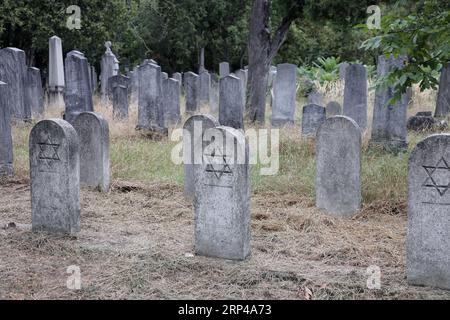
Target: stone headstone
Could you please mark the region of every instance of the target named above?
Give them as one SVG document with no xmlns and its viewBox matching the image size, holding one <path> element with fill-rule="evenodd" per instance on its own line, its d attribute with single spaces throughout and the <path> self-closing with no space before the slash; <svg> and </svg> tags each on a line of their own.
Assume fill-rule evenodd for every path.
<svg viewBox="0 0 450 320">
<path fill-rule="evenodd" d="M 110 181 L 109 144 L 109 127 L 108 123 L 100 114 L 92 112 L 84 112 L 79 114 L 75 120 L 73 125 L 79 137 L 80 147 L 79 151 L 80 155 L 80 184 L 97 188 L 103 192 L 109 191 Z"/>
<path fill-rule="evenodd" d="M 65 119 L 71 124 L 80 112 L 93 111 L 93 101 L 89 76 L 88 62 L 83 53 L 76 51 L 72 51 L 67 54 L 65 62 L 66 79 L 65 98 Z"/>
<path fill-rule="evenodd" d="M 221 62 L 219 66 L 219 73 L 220 77 L 225 77 L 229 75 L 230 75 L 230 67 L 228 62 Z"/>
<path fill-rule="evenodd" d="M 28 69 L 27 86 L 26 85 L 27 93 L 27 99 L 30 105 L 32 115 L 35 116 L 42 115 L 44 111 L 44 96 L 41 75 L 39 68 L 30 67 Z"/>
<path fill-rule="evenodd" d="M 219 112 L 219 123 L 223 126 L 225 126 L 237 129 L 244 129 L 244 112 L 245 106 L 242 97 L 242 88 L 241 80 L 233 75 L 229 75 L 220 79 Z"/>
<path fill-rule="evenodd" d="M 64 107 L 64 99 L 65 77 L 64 68 L 63 53 L 61 40 L 58 36 L 54 36 L 49 39 L 49 59 L 48 70 L 49 102 L 49 106 L 57 106 Z"/>
<path fill-rule="evenodd" d="M 112 98 L 113 90 L 116 86 L 124 86 L 128 88 L 131 84 L 131 79 L 128 77 L 121 74 L 117 74 L 119 75 L 112 76 L 108 81 L 108 93 Z"/>
<path fill-rule="evenodd" d="M 277 127 L 290 123 L 294 123 L 295 119 L 296 103 L 296 85 L 297 67 L 292 64 L 280 64 L 277 68 L 277 72 L 274 84 L 274 95 L 272 115 L 272 126 Z"/>
<path fill-rule="evenodd" d="M 403 150 L 407 148 L 407 122 L 408 100 L 407 94 L 404 94 L 400 100 L 393 105 L 388 105 L 388 103 L 394 96 L 394 87 L 380 88 L 376 89 L 372 127 L 371 145 L 381 147 L 388 150 Z M 388 59 L 383 55 L 378 58 L 377 77 L 384 77 L 396 68 L 402 69 L 407 58 L 399 56 L 398 59 L 391 55 Z"/>
<path fill-rule="evenodd" d="M 179 84 L 181 88 L 183 85 L 183 78 L 181 73 L 177 72 L 173 74 L 172 77 L 174 79 L 178 81 L 179 81 Z"/>
<path fill-rule="evenodd" d="M 198 103 L 202 106 L 208 106 L 209 108 L 210 102 L 210 97 L 211 81 L 211 77 L 209 73 L 210 72 L 204 71 L 199 76 L 199 80 Z"/>
<path fill-rule="evenodd" d="M 199 76 L 196 74 L 192 72 L 188 72 L 184 74 L 184 84 L 186 99 L 186 113 L 189 114 L 193 114 L 198 111 L 199 107 L 198 97 L 199 85 Z"/>
<path fill-rule="evenodd" d="M 130 74 L 129 79 L 130 77 L 130 84 L 131 88 L 129 88 L 130 95 L 130 99 L 132 103 L 136 103 L 138 101 L 139 83 L 139 75 L 138 68 L 140 67 L 136 66 Z"/>
<path fill-rule="evenodd" d="M 218 76 L 215 80 L 213 76 L 211 82 L 211 98 L 210 109 L 210 113 L 214 115 L 218 115 L 219 109 L 219 97 L 220 93 L 219 82 Z"/>
<path fill-rule="evenodd" d="M 0 178 L 3 176 L 8 176 L 13 174 L 13 146 L 11 130 L 11 111 L 7 93 L 9 89 L 5 83 L 0 81 Z"/>
<path fill-rule="evenodd" d="M 308 136 L 315 137 L 318 129 L 326 120 L 326 110 L 324 107 L 317 105 L 308 105 L 303 108 L 302 127 L 302 136 Z"/>
<path fill-rule="evenodd" d="M 344 93 L 343 114 L 351 118 L 356 121 L 362 130 L 366 129 L 367 125 L 367 72 L 364 65 L 356 64 L 351 64 L 346 69 L 345 88 Z"/>
<path fill-rule="evenodd" d="M 181 87 L 178 80 L 170 78 L 170 79 L 166 80 L 165 85 L 165 101 L 164 118 L 166 122 L 166 126 L 169 125 L 173 125 L 180 122 L 181 118 L 180 109 L 180 105 Z"/>
<path fill-rule="evenodd" d="M 324 210 L 333 215 L 344 217 L 352 216 L 360 210 L 362 197 L 361 194 L 361 150 L 362 144 L 361 131 L 355 120 L 342 116 L 336 116 L 328 119 L 321 125 L 317 133 L 317 145 L 316 149 L 317 165 L 316 190 L 316 206 Z"/>
<path fill-rule="evenodd" d="M 407 238 L 407 274 L 408 284 L 435 287 L 450 290 L 450 221 L 449 217 L 450 203 L 450 134 L 439 134 L 430 136 L 418 144 L 410 156 L 408 180 L 408 215 Z"/>
<path fill-rule="evenodd" d="M 15 48 L 6 48 L 4 49 L 0 49 L 0 80 L 8 84 L 6 94 L 7 98 L 6 98 L 9 103 L 12 117 L 19 120 L 27 120 L 31 119 L 31 106 L 29 105 L 29 101 L 26 96 L 26 89 L 28 73 L 26 62 L 25 51 Z"/>
<path fill-rule="evenodd" d="M 435 117 L 447 117 L 450 113 L 450 62 L 445 66 L 444 66 L 441 72 L 437 102 L 436 106 Z"/>
<path fill-rule="evenodd" d="M 38 122 L 31 131 L 29 143 L 30 155 L 31 193 L 32 215 L 32 231 L 42 231 L 60 234 L 72 234 L 80 231 L 80 175 L 79 152 L 79 141 L 75 129 L 66 121 L 59 119 L 51 119 Z"/>
<path fill-rule="evenodd" d="M 244 102 L 244 106 L 246 105 L 247 95 L 248 74 L 248 70 L 240 69 L 235 72 L 236 77 L 237 77 L 241 80 L 242 88 L 242 93 L 243 97 L 242 97 Z"/>
<path fill-rule="evenodd" d="M 339 76 L 340 80 L 345 80 L 345 77 L 347 69 L 349 65 L 349 63 L 345 62 L 343 63 L 341 63 L 339 67 Z"/>
<path fill-rule="evenodd" d="M 101 91 L 102 103 L 107 103 L 108 101 L 109 86 L 108 80 L 119 73 L 119 62 L 118 60 L 111 50 L 111 42 L 105 42 L 106 51 L 102 57 L 101 64 L 101 73 L 100 77 L 101 85 Z"/>
<path fill-rule="evenodd" d="M 124 86 L 120 85 L 113 88 L 113 116 L 115 120 L 127 120 L 129 115 L 128 91 L 128 90 L 126 86 Z"/>
<path fill-rule="evenodd" d="M 203 163 L 202 154 L 204 145 L 203 140 L 203 136 L 205 131 L 211 128 L 219 127 L 219 122 L 213 117 L 209 115 L 194 115 L 187 119 L 183 127 L 183 149 L 184 171 L 184 194 L 187 199 L 193 199 L 195 194 L 195 187 L 194 182 L 195 178 L 194 173 L 194 167 Z"/>
<path fill-rule="evenodd" d="M 168 73 L 164 72 L 161 72 L 162 81 L 163 80 L 168 80 L 169 78 Z"/>
<path fill-rule="evenodd" d="M 93 94 L 97 91 L 98 87 L 98 77 L 97 72 L 94 66 L 91 66 L 91 70 L 90 74 L 91 78 L 91 90 Z"/>
<path fill-rule="evenodd" d="M 330 101 L 332 102 L 329 102 L 326 108 L 326 113 L 327 117 L 334 117 L 332 116 L 342 115 L 342 108 L 340 104 L 339 103 L 335 101 Z"/>
<path fill-rule="evenodd" d="M 195 251 L 197 255 L 233 260 L 245 260 L 250 254 L 251 223 L 250 212 L 250 177 L 248 153 L 248 146 L 242 131 L 226 127 L 219 127 L 214 129 L 210 129 L 205 132 L 205 139 L 210 143 L 215 140 L 216 144 L 213 148 L 206 147 L 202 152 L 205 160 L 202 165 L 195 167 Z M 218 143 L 219 140 L 225 143 Z"/>
<path fill-rule="evenodd" d="M 308 104 L 315 104 L 321 106 L 325 106 L 324 102 L 324 98 L 322 94 L 319 92 L 315 90 L 313 90 L 308 96 Z"/>
</svg>

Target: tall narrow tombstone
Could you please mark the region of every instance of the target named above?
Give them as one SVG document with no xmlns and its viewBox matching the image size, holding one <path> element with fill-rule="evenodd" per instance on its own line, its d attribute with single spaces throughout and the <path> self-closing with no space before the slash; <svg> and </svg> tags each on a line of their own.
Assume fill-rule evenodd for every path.
<svg viewBox="0 0 450 320">
<path fill-rule="evenodd" d="M 166 126 L 171 125 L 178 123 L 181 119 L 180 108 L 180 104 L 181 88 L 178 80 L 170 78 L 166 83 L 166 92 L 165 97 L 166 101 L 165 103 L 164 118 L 166 122 Z"/>
<path fill-rule="evenodd" d="M 119 85 L 119 86 L 114 87 L 113 92 L 113 116 L 115 120 L 128 120 L 129 112 L 128 95 L 128 91 L 127 87 Z"/>
<path fill-rule="evenodd" d="M 272 126 L 279 127 L 289 123 L 293 123 L 295 121 L 296 99 L 296 83 L 297 67 L 292 64 L 281 64 L 277 66 L 277 72 L 274 84 L 274 96 L 272 116 Z"/>
<path fill-rule="evenodd" d="M 29 145 L 30 155 L 31 194 L 32 214 L 32 231 L 42 231 L 60 234 L 72 234 L 80 231 L 80 174 L 79 151 L 79 141 L 75 129 L 66 121 L 59 119 L 51 119 L 38 122 L 30 133 Z"/>
<path fill-rule="evenodd" d="M 326 120 L 326 109 L 322 106 L 311 104 L 313 105 L 308 105 L 303 108 L 302 125 L 302 135 L 305 136 L 315 137 L 318 129 Z"/>
<path fill-rule="evenodd" d="M 209 106 L 210 104 L 210 98 L 211 78 L 209 72 L 205 71 L 199 75 L 199 81 L 198 102 L 200 106 L 200 107 L 205 106 Z"/>
<path fill-rule="evenodd" d="M 330 214 L 343 217 L 348 217 L 353 215 L 359 211 L 361 207 L 361 149 L 362 145 L 361 130 L 355 121 L 347 117 L 341 116 L 336 116 L 328 119 L 321 125 L 317 133 L 317 166 L 316 189 L 316 207 L 326 210 Z"/>
<path fill-rule="evenodd" d="M 184 84 L 186 99 L 186 113 L 191 115 L 198 111 L 199 107 L 198 97 L 199 83 L 199 76 L 196 74 L 192 72 L 188 72 L 184 74 Z"/>
<path fill-rule="evenodd" d="M 139 66 L 136 66 L 130 74 L 129 79 L 130 77 L 130 84 L 131 88 L 129 88 L 130 95 L 130 99 L 131 103 L 135 103 L 138 101 L 139 83 L 139 74 L 138 70 Z"/>
<path fill-rule="evenodd" d="M 237 129 L 244 129 L 244 111 L 245 107 L 242 98 L 242 85 L 240 79 L 232 75 L 220 78 L 219 112 L 219 123 L 223 126 L 225 126 Z"/>
<path fill-rule="evenodd" d="M 342 115 L 342 109 L 341 105 L 337 102 L 336 101 L 332 101 L 328 103 L 326 109 L 326 113 L 327 117 L 331 117 L 335 116 Z"/>
<path fill-rule="evenodd" d="M 108 103 L 108 94 L 109 90 L 108 83 L 109 78 L 118 74 L 119 68 L 119 62 L 118 60 L 111 50 L 112 45 L 110 41 L 105 42 L 106 51 L 102 57 L 101 66 L 101 73 L 100 77 L 101 85 L 101 91 L 102 103 Z"/>
<path fill-rule="evenodd" d="M 27 98 L 30 104 L 32 116 L 42 115 L 44 111 L 44 97 L 40 70 L 33 67 L 28 68 L 27 87 Z"/>
<path fill-rule="evenodd" d="M 97 90 L 98 86 L 98 76 L 96 70 L 94 66 L 91 66 L 91 73 L 90 71 L 91 79 L 91 91 L 93 95 Z"/>
<path fill-rule="evenodd" d="M 31 106 L 29 105 L 29 101 L 26 96 L 26 89 L 28 73 L 26 63 L 25 51 L 15 48 L 6 48 L 4 49 L 0 49 L 0 79 L 4 82 L 8 84 L 6 93 L 7 99 L 9 102 L 12 117 L 19 120 L 27 120 L 31 119 Z"/>
<path fill-rule="evenodd" d="M 8 85 L 0 80 L 0 178 L 4 176 L 8 176 L 13 174 L 13 147 L 11 129 L 11 113 L 10 104 L 7 99 Z"/>
<path fill-rule="evenodd" d="M 211 98 L 210 109 L 210 113 L 214 115 L 218 115 L 219 109 L 219 95 L 220 97 L 219 81 L 220 81 L 218 76 L 214 74 L 212 78 L 211 79 Z"/>
<path fill-rule="evenodd" d="M 197 255 L 233 260 L 244 260 L 249 257 L 251 251 L 250 244 L 251 233 L 250 216 L 250 178 L 248 152 L 248 146 L 242 131 L 227 127 L 219 127 L 214 129 L 210 129 L 205 132 L 205 139 L 209 144 L 214 141 L 215 147 L 207 147 L 203 149 L 204 164 L 195 167 L 195 251 Z"/>
<path fill-rule="evenodd" d="M 168 80 L 169 78 L 168 73 L 164 72 L 161 72 L 162 81 L 163 80 Z"/>
<path fill-rule="evenodd" d="M 204 133 L 207 129 L 218 127 L 219 123 L 215 118 L 209 115 L 194 115 L 187 119 L 183 127 L 183 150 L 184 172 L 184 196 L 188 199 L 193 199 L 195 194 L 194 189 L 194 167 L 203 163 L 202 154 L 204 145 L 203 140 Z"/>
<path fill-rule="evenodd" d="M 72 51 L 67 54 L 65 62 L 66 79 L 65 98 L 65 104 L 66 108 L 65 115 L 65 120 L 72 123 L 79 113 L 87 111 L 93 111 L 93 101 L 89 76 L 88 66 L 88 62 L 83 53 L 76 51 Z"/>
<path fill-rule="evenodd" d="M 408 188 L 408 216 L 407 239 L 407 279 L 410 284 L 417 285 L 435 287 L 450 290 L 450 221 L 449 217 L 450 207 L 450 134 L 440 134 L 430 136 L 417 145 L 411 155 L 409 161 Z"/>
<path fill-rule="evenodd" d="M 365 66 L 360 64 L 351 64 L 346 68 L 345 87 L 344 93 L 343 114 L 351 118 L 357 122 L 361 129 L 367 129 L 367 72 Z"/>
<path fill-rule="evenodd" d="M 64 91 L 65 85 L 64 66 L 62 46 L 61 40 L 58 36 L 54 36 L 49 39 L 49 62 L 48 67 L 49 69 L 48 73 L 49 99 L 49 106 L 57 106 L 64 107 Z"/>
<path fill-rule="evenodd" d="M 78 135 L 80 144 L 80 184 L 97 188 L 103 192 L 109 191 L 110 181 L 109 143 L 109 127 L 108 123 L 100 114 L 92 112 L 84 112 L 79 114 L 75 120 L 73 125 Z"/>
<path fill-rule="evenodd" d="M 372 127 L 372 134 L 370 144 L 376 146 L 389 150 L 403 150 L 407 148 L 407 122 L 408 100 L 408 95 L 404 94 L 399 101 L 392 105 L 387 104 L 394 96 L 394 87 L 388 87 L 386 88 L 377 88 L 375 97 L 373 118 Z M 387 58 L 383 55 L 378 57 L 377 77 L 384 77 L 395 68 L 403 68 L 406 58 L 401 56 L 397 58 L 393 56 Z"/>
<path fill-rule="evenodd" d="M 349 65 L 349 63 L 345 62 L 343 63 L 341 63 L 339 67 L 339 76 L 340 80 L 345 80 L 346 72 Z"/>
<path fill-rule="evenodd" d="M 230 67 L 228 62 L 221 62 L 219 66 L 219 73 L 220 77 L 225 77 L 229 75 L 230 75 Z"/>
<path fill-rule="evenodd" d="M 235 75 L 241 80 L 242 90 L 242 97 L 244 102 L 244 106 L 245 106 L 247 98 L 246 94 L 247 94 L 248 73 L 248 70 L 245 70 L 241 69 L 237 71 L 236 70 Z"/>
<path fill-rule="evenodd" d="M 441 72 L 437 102 L 436 106 L 435 117 L 447 117 L 450 113 L 450 62 L 445 66 L 444 66 Z"/>
</svg>

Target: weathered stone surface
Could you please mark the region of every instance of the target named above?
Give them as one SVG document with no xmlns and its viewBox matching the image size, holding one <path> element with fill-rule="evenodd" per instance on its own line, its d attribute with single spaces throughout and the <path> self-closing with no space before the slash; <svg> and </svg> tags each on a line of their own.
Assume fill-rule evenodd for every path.
<svg viewBox="0 0 450 320">
<path fill-rule="evenodd" d="M 59 119 L 51 119 L 41 121 L 35 125 L 30 134 L 29 146 L 30 154 L 31 193 L 32 215 L 32 231 L 42 231 L 60 234 L 72 234 L 80 231 L 80 190 L 79 141 L 75 129 L 66 121 Z"/>
<path fill-rule="evenodd" d="M 345 77 L 347 69 L 349 65 L 349 63 L 345 62 L 343 63 L 341 63 L 339 67 L 339 74 L 340 80 L 345 80 Z"/>
<path fill-rule="evenodd" d="M 417 116 L 426 117 L 433 117 L 433 115 L 431 111 L 425 111 L 421 112 L 419 112 L 415 115 Z"/>
<path fill-rule="evenodd" d="M 54 36 L 49 39 L 49 72 L 48 76 L 49 94 L 49 105 L 54 107 L 55 106 L 64 106 L 64 97 L 65 79 L 64 68 L 63 53 L 61 40 L 58 36 Z"/>
<path fill-rule="evenodd" d="M 66 108 L 65 115 L 65 119 L 70 123 L 72 123 L 79 113 L 87 111 L 93 111 L 93 101 L 90 83 L 88 66 L 88 62 L 83 53 L 76 51 L 72 51 L 67 54 L 65 62 L 66 79 L 65 98 L 65 104 Z"/>
<path fill-rule="evenodd" d="M 168 73 L 164 72 L 161 72 L 162 81 L 163 80 L 168 80 L 169 78 Z"/>
<path fill-rule="evenodd" d="M 317 133 L 317 148 L 316 146 L 317 160 L 316 195 L 316 207 L 326 210 L 330 214 L 343 217 L 347 217 L 351 216 L 359 211 L 361 207 L 361 150 L 362 144 L 361 131 L 355 120 L 342 116 L 336 116 L 328 119 L 321 125 Z"/>
<path fill-rule="evenodd" d="M 408 187 L 408 216 L 407 239 L 407 279 L 410 284 L 442 288 L 450 290 L 450 221 L 449 217 L 450 207 L 450 135 L 446 134 L 432 135 L 419 143 L 412 153 L 409 162 Z"/>
<path fill-rule="evenodd" d="M 210 102 L 211 79 L 209 72 L 205 71 L 199 75 L 199 80 L 198 103 L 202 106 L 208 106 L 209 108 Z"/>
<path fill-rule="evenodd" d="M 128 87 L 119 85 L 119 86 L 114 87 L 113 92 L 113 116 L 115 120 L 127 120 L 129 115 L 128 91 Z"/>
<path fill-rule="evenodd" d="M 101 64 L 101 73 L 100 77 L 101 85 L 101 95 L 103 103 L 107 103 L 109 95 L 109 82 L 108 84 L 109 79 L 119 73 L 119 62 L 118 60 L 111 50 L 111 42 L 105 42 L 106 51 L 102 57 Z"/>
<path fill-rule="evenodd" d="M 199 90 L 199 76 L 196 74 L 192 72 L 188 72 L 184 74 L 184 84 L 186 99 L 186 113 L 189 114 L 193 114 L 199 110 L 198 92 Z"/>
<path fill-rule="evenodd" d="M 244 129 L 244 103 L 242 99 L 242 85 L 240 79 L 232 75 L 220 78 L 219 114 L 219 121 L 222 126 L 226 126 L 231 127 L 237 129 Z"/>
<path fill-rule="evenodd" d="M 80 184 L 97 188 L 103 192 L 109 191 L 110 181 L 109 143 L 109 127 L 108 123 L 100 114 L 92 112 L 84 112 L 79 114 L 75 120 L 73 125 L 78 135 L 80 144 Z"/>
<path fill-rule="evenodd" d="M 220 77 L 225 77 L 229 75 L 230 75 L 230 67 L 228 62 L 221 62 L 219 66 L 219 73 Z"/>
<path fill-rule="evenodd" d="M 219 127 L 219 122 L 213 117 L 209 115 L 194 115 L 187 119 L 183 127 L 183 150 L 184 172 L 184 194 L 187 199 L 194 199 L 195 189 L 194 180 L 195 182 L 194 169 L 195 165 L 199 165 L 203 163 L 202 153 L 205 146 L 202 139 L 205 131 L 211 128 Z"/>
<path fill-rule="evenodd" d="M 432 112 L 419 112 L 416 116 L 410 117 L 407 122 L 407 128 L 408 130 L 420 132 L 425 131 L 431 131 L 440 129 L 441 130 L 446 130 L 448 127 L 448 123 L 445 121 L 440 121 L 432 117 Z"/>
<path fill-rule="evenodd" d="M 215 74 L 211 79 L 211 98 L 210 109 L 210 113 L 218 116 L 219 108 L 219 98 L 220 94 L 219 83 L 219 77 Z"/>
<path fill-rule="evenodd" d="M 324 107 L 317 105 L 308 105 L 303 108 L 302 127 L 302 136 L 309 136 L 313 137 L 316 136 L 317 131 L 321 125 L 325 122 L 326 118 L 326 110 Z"/>
<path fill-rule="evenodd" d="M 364 65 L 356 64 L 352 64 L 347 67 L 346 72 L 344 96 L 343 110 L 343 114 L 355 120 L 363 131 L 367 126 L 367 72 Z"/>
<path fill-rule="evenodd" d="M 7 99 L 8 85 L 1 81 L 0 82 L 0 178 L 3 176 L 13 175 L 13 147 L 11 129 L 11 112 L 10 105 Z"/>
<path fill-rule="evenodd" d="M 250 254 L 251 223 L 250 214 L 250 178 L 248 152 L 248 146 L 242 131 L 226 127 L 219 127 L 215 129 L 206 130 L 205 137 L 208 143 L 215 142 L 215 147 L 204 149 L 203 154 L 206 160 L 202 165 L 195 167 L 195 199 L 194 203 L 195 209 L 195 251 L 197 255 L 233 260 L 245 260 Z"/>
<path fill-rule="evenodd" d="M 450 113 L 450 61 L 442 70 L 441 72 L 439 88 L 436 107 L 435 116 L 438 117 L 447 117 Z"/>
<path fill-rule="evenodd" d="M 376 146 L 389 150 L 403 150 L 407 148 L 407 121 L 408 95 L 404 94 L 400 100 L 393 105 L 388 106 L 388 102 L 394 97 L 394 87 L 388 87 L 386 88 L 377 88 L 375 98 L 372 128 L 372 134 L 370 144 Z M 378 59 L 377 73 L 378 77 L 383 77 L 396 68 L 402 69 L 407 58 L 403 57 L 396 58 L 393 56 L 387 58 L 382 54 Z"/>
<path fill-rule="evenodd" d="M 272 126 L 278 127 L 295 121 L 296 99 L 296 83 L 297 67 L 292 64 L 281 64 L 277 66 L 277 72 L 274 84 L 274 95 L 272 117 Z"/>
<path fill-rule="evenodd" d="M 30 105 L 32 115 L 35 116 L 42 115 L 44 111 L 44 95 L 43 90 L 40 70 L 37 68 L 32 67 L 28 68 L 27 87 L 26 85 L 27 93 L 27 99 Z"/>
<path fill-rule="evenodd" d="M 26 85 L 28 73 L 26 63 L 25 51 L 15 48 L 6 48 L 4 49 L 0 49 L 0 80 L 8 84 L 5 94 L 10 107 L 12 117 L 19 120 L 27 120 L 31 119 L 31 107 L 27 102 L 29 101 L 26 97 Z"/>
<path fill-rule="evenodd" d="M 131 79 L 128 77 L 121 74 L 117 74 L 119 75 L 112 76 L 108 81 L 108 94 L 109 94 L 111 99 L 112 99 L 113 91 L 115 87 L 120 86 L 124 86 L 128 89 L 131 84 Z"/>
<path fill-rule="evenodd" d="M 337 102 L 336 101 L 333 101 L 329 102 L 326 108 L 326 113 L 327 117 L 331 117 L 335 116 L 342 115 L 342 109 L 341 105 Z"/>
<path fill-rule="evenodd" d="M 242 98 L 244 102 L 244 107 L 246 105 L 247 95 L 248 73 L 248 70 L 240 69 L 235 72 L 236 77 L 237 77 L 241 80 L 242 90 Z"/>
<path fill-rule="evenodd" d="M 175 124 L 180 122 L 181 118 L 180 105 L 181 87 L 178 80 L 171 78 L 165 81 L 165 99 L 164 118 L 166 122 L 166 126 Z"/>
<path fill-rule="evenodd" d="M 184 86 L 183 85 L 183 77 L 181 73 L 177 72 L 173 74 L 172 77 L 174 79 L 178 81 L 179 81 L 180 87 Z"/>
<path fill-rule="evenodd" d="M 98 77 L 97 72 L 94 66 L 91 66 L 91 70 L 90 74 L 91 80 L 91 91 L 93 95 L 97 90 L 98 88 Z"/>
<path fill-rule="evenodd" d="M 313 90 L 308 96 L 308 104 L 315 104 L 321 106 L 325 106 L 324 102 L 324 98 L 322 94 L 319 92 L 315 90 Z"/>
</svg>

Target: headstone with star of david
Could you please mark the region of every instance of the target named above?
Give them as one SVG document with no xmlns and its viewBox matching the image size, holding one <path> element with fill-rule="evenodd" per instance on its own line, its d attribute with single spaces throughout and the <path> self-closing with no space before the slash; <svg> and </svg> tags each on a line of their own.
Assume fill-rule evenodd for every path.
<svg viewBox="0 0 450 320">
<path fill-rule="evenodd" d="M 49 119 L 38 122 L 31 131 L 29 140 L 30 162 L 31 190 L 32 220 L 32 231 L 42 231 L 55 234 L 72 234 L 80 231 L 80 188 L 79 143 L 78 136 L 74 128 L 66 121 L 59 119 Z"/>
<path fill-rule="evenodd" d="M 317 133 L 316 141 L 317 145 L 316 150 L 317 161 L 316 188 L 316 207 L 324 210 L 332 215 L 342 217 L 350 217 L 359 211 L 361 207 L 361 145 L 362 141 L 361 134 L 361 130 L 354 120 L 343 116 L 336 116 L 328 119 L 321 125 Z"/>
<path fill-rule="evenodd" d="M 412 152 L 409 161 L 408 186 L 408 216 L 407 239 L 407 278 L 409 283 L 413 285 L 436 287 L 450 290 L 450 134 L 437 134 L 429 137 L 419 143 Z"/>
<path fill-rule="evenodd" d="M 244 134 L 241 130 L 227 127 L 218 127 L 205 131 L 205 139 L 208 143 L 203 152 L 204 164 L 195 167 L 195 251 L 197 255 L 220 258 L 230 260 L 245 260 L 250 254 L 250 188 L 248 148 Z"/>
<path fill-rule="evenodd" d="M 97 188 L 102 192 L 108 192 L 110 184 L 110 170 L 109 147 L 109 126 L 107 121 L 100 114 L 92 112 L 82 112 L 75 120 L 73 125 L 78 135 L 80 143 L 80 184 Z"/>
</svg>

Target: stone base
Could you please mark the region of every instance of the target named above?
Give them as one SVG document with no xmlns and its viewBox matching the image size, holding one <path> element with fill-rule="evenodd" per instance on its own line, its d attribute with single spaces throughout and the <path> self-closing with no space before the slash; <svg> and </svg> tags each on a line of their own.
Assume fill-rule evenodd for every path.
<svg viewBox="0 0 450 320">
<path fill-rule="evenodd" d="M 65 106 L 64 96 L 62 91 L 50 91 L 49 94 L 49 103 L 48 101 L 49 107 L 57 107 L 64 108 Z"/>
</svg>

